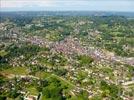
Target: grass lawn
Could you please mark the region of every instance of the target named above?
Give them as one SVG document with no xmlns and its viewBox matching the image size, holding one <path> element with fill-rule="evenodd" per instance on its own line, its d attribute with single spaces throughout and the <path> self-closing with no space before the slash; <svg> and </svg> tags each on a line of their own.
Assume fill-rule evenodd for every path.
<svg viewBox="0 0 134 100">
<path fill-rule="evenodd" d="M 43 72 L 38 72 L 34 75 L 37 77 L 41 77 L 39 78 L 46 79 L 44 78 L 48 79 L 53 77 L 61 81 L 62 84 L 68 85 L 69 88 L 74 88 L 76 86 L 72 84 L 72 83 L 65 79 L 61 77 L 51 73 Z"/>
<path fill-rule="evenodd" d="M 9 74 L 21 75 L 25 75 L 28 74 L 28 71 L 26 67 L 11 67 L 13 68 L 6 69 L 0 72 L 6 74 L 8 75 Z"/>
<path fill-rule="evenodd" d="M 38 95 L 39 93 L 35 87 L 33 86 L 31 86 L 27 88 L 27 91 L 29 91 L 30 95 Z"/>
<path fill-rule="evenodd" d="M 52 74 L 50 73 L 40 71 L 36 73 L 35 76 L 43 79 L 48 77 Z"/>
<path fill-rule="evenodd" d="M 54 74 L 52 74 L 51 77 L 54 77 L 61 81 L 62 84 L 67 85 L 69 89 L 71 89 L 75 87 L 76 86 L 69 81 L 61 77 Z"/>
<path fill-rule="evenodd" d="M 44 96 L 42 96 L 41 100 L 53 100 L 51 98 L 49 99 Z"/>
<path fill-rule="evenodd" d="M 8 54 L 9 53 L 3 50 L 0 51 L 0 56 L 4 57 L 4 56 Z"/>
</svg>

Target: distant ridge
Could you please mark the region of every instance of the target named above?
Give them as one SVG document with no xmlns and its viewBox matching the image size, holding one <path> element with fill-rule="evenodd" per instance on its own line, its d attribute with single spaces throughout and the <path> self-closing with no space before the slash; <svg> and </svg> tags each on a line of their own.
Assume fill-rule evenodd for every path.
<svg viewBox="0 0 134 100">
<path fill-rule="evenodd" d="M 9 17 L 18 16 L 30 16 L 28 17 L 33 16 L 119 16 L 130 17 L 134 17 L 134 12 L 104 12 L 90 11 L 22 11 L 18 12 L 19 11 L 15 12 L 0 12 L 0 16 L 3 17 L 1 16 L 7 17 L 11 16 Z"/>
</svg>

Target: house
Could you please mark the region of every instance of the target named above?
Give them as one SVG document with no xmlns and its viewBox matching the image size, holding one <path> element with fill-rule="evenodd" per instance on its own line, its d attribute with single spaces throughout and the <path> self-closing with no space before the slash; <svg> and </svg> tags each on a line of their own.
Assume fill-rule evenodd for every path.
<svg viewBox="0 0 134 100">
<path fill-rule="evenodd" d="M 37 100 L 38 98 L 38 96 L 30 95 L 26 96 L 25 95 L 24 100 Z"/>
</svg>

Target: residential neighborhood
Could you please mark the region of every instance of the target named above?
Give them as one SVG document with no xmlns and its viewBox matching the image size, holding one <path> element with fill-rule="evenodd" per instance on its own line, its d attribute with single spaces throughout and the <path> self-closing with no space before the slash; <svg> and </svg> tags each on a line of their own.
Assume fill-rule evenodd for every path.
<svg viewBox="0 0 134 100">
<path fill-rule="evenodd" d="M 38 16 L 34 15 L 35 12 L 30 12 L 33 13 L 29 17 L 23 13 L 12 13 L 14 14 L 3 13 L 0 23 L 0 100 L 133 100 L 134 94 L 134 55 L 133 51 L 134 47 L 134 43 L 133 39 L 134 35 L 134 19 L 128 19 L 125 17 L 120 16 L 116 17 L 110 16 L 69 16 L 71 17 L 63 16 L 58 16 L 53 12 L 54 16 Z"/>
</svg>

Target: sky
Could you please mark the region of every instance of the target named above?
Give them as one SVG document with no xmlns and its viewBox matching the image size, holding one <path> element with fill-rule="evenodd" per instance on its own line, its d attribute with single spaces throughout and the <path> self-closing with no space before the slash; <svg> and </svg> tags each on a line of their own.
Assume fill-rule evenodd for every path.
<svg viewBox="0 0 134 100">
<path fill-rule="evenodd" d="M 134 12 L 134 0 L 0 0 L 0 11 L 117 11 L 130 12 Z"/>
</svg>

